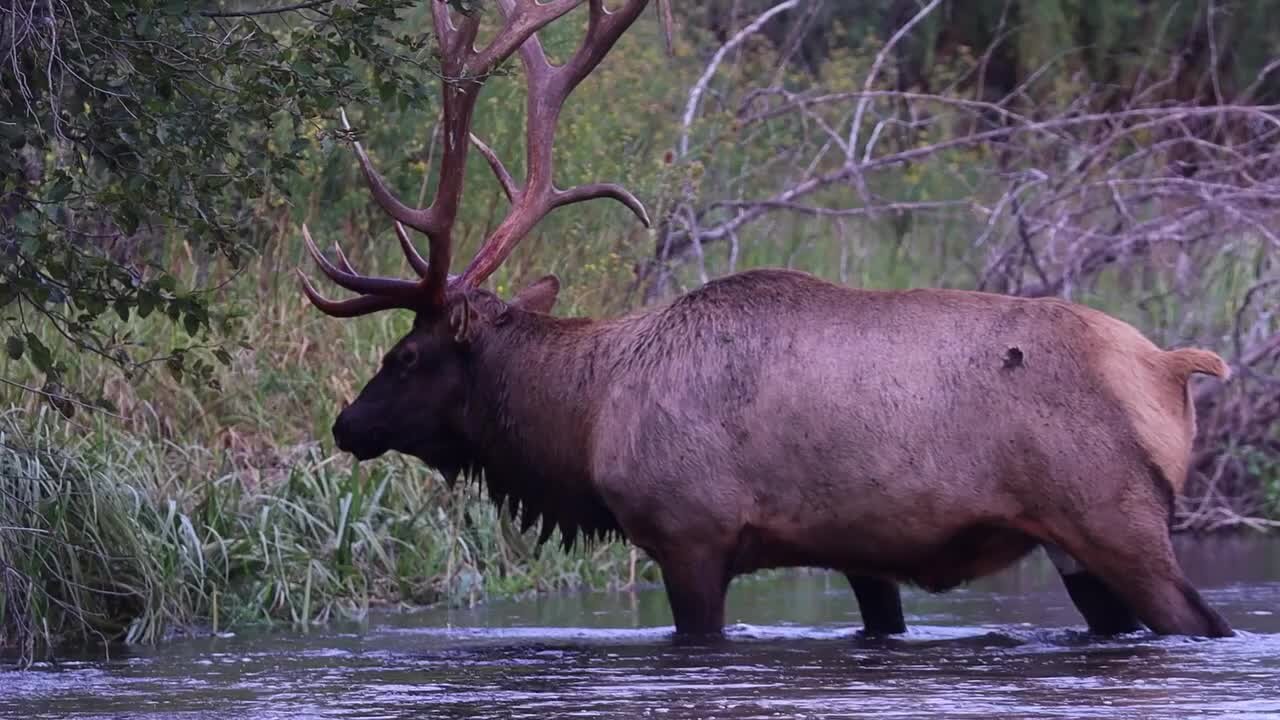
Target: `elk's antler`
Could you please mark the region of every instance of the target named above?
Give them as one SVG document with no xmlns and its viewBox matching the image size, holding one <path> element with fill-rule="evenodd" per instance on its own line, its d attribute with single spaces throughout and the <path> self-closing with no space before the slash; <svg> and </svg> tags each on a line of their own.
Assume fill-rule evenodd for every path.
<svg viewBox="0 0 1280 720">
<path fill-rule="evenodd" d="M 492 273 L 539 220 L 556 207 L 600 197 L 609 197 L 622 202 L 648 227 L 649 219 L 642 203 L 623 187 L 608 183 L 583 185 L 566 190 L 556 189 L 553 179 L 553 142 L 559 115 L 568 96 L 594 69 L 643 9 L 648 0 L 632 0 L 616 11 L 608 12 L 601 0 L 589 0 L 589 27 L 582 44 L 567 62 L 559 66 L 551 65 L 536 35 L 532 35 L 518 50 L 529 85 L 526 122 L 526 175 L 523 183 L 517 187 L 497 156 L 482 143 L 476 143 L 511 199 L 512 209 L 488 239 L 462 274 L 462 282 L 476 286 Z M 497 0 L 505 13 L 511 12 L 517 0 Z"/>
<path fill-rule="evenodd" d="M 582 44 L 564 65 L 551 66 L 535 33 L 581 4 L 583 0 L 496 0 L 505 21 L 501 30 L 483 50 L 474 47 L 479 25 L 478 15 L 461 15 L 456 25 L 445 0 L 431 0 L 436 40 L 441 60 L 443 145 L 436 194 L 429 208 L 414 208 L 399 200 L 375 168 L 360 141 L 354 141 L 356 154 L 373 198 L 396 222 L 396 232 L 406 258 L 419 277 L 417 281 L 360 276 L 338 249 L 337 267 L 320 254 L 304 225 L 304 242 L 320 268 L 336 284 L 362 296 L 339 302 L 323 298 L 299 270 L 304 293 L 319 310 L 337 317 L 352 317 L 391 308 L 425 309 L 442 305 L 451 282 L 473 287 L 484 281 L 539 221 L 557 207 L 599 197 L 612 198 L 626 205 L 647 227 L 650 222 L 642 204 L 627 189 L 613 183 L 593 183 L 562 190 L 553 184 L 552 148 L 558 116 L 569 95 L 598 64 L 645 7 L 649 0 L 627 0 L 619 10 L 609 12 L 601 0 L 589 0 L 588 29 Z M 518 49 L 528 82 L 526 172 L 523 182 L 516 182 L 493 151 L 469 131 L 479 91 L 493 70 Z M 468 149 L 473 143 L 492 168 L 513 207 L 489 237 L 461 276 L 448 276 L 452 247 L 452 233 L 461 199 Z M 427 235 L 429 244 L 428 260 L 418 254 L 404 225 Z M 344 110 L 341 119 L 346 130 L 351 129 Z"/>
</svg>

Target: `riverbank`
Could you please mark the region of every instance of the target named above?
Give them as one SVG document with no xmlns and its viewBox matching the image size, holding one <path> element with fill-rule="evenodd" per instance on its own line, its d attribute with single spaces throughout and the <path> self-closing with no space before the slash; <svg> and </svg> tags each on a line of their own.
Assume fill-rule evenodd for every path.
<svg viewBox="0 0 1280 720">
<path fill-rule="evenodd" d="M 153 442 L 115 430 L 107 419 L 90 419 L 79 433 L 70 432 L 52 412 L 11 410 L 0 418 L 0 472 L 6 480 L 0 507 L 0 643 L 30 661 L 60 643 L 152 643 L 175 635 L 282 622 L 303 629 L 337 618 L 360 618 L 374 605 L 469 605 L 487 598 L 583 587 L 606 588 L 626 582 L 631 571 L 629 551 L 617 544 L 565 550 L 552 542 L 538 550 L 470 486 L 446 487 L 439 477 L 401 459 L 354 465 L 311 444 L 279 449 L 252 469 L 228 463 L 226 454 L 170 442 Z"/>
</svg>

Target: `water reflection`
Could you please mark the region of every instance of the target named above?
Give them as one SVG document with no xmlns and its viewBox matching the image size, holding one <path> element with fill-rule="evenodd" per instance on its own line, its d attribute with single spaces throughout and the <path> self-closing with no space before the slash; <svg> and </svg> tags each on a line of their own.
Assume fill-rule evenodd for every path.
<svg viewBox="0 0 1280 720">
<path fill-rule="evenodd" d="M 41 671 L 0 675 L 0 718 L 172 717 L 177 718 L 545 718 L 549 717 L 674 718 L 857 717 L 1166 718 L 1195 717 L 1280 718 L 1280 542 L 1222 538 L 1200 543 L 1179 542 L 1179 553 L 1191 578 L 1241 633 L 1235 638 L 1210 642 L 1136 635 L 1103 641 L 1087 637 L 1051 567 L 1040 554 L 1008 572 L 941 596 L 908 591 L 905 600 L 912 632 L 897 639 L 860 638 L 856 608 L 842 577 L 825 574 L 788 574 L 734 584 L 727 613 L 735 622 L 727 639 L 697 647 L 675 646 L 669 640 L 670 615 L 660 588 L 633 594 L 564 595 L 464 609 L 381 616 L 365 628 L 303 636 L 276 634 L 183 642 L 117 657 L 108 663 L 77 661 Z"/>
</svg>

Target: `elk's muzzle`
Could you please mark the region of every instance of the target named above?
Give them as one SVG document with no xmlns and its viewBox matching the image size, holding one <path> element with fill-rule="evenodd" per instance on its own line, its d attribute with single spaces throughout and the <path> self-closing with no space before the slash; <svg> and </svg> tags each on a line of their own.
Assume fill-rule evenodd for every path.
<svg viewBox="0 0 1280 720">
<path fill-rule="evenodd" d="M 377 457 L 386 451 L 380 440 L 384 434 L 365 420 L 354 406 L 347 406 L 338 416 L 334 423 L 332 431 L 336 444 L 340 451 L 351 453 L 359 460 L 367 460 Z"/>
</svg>

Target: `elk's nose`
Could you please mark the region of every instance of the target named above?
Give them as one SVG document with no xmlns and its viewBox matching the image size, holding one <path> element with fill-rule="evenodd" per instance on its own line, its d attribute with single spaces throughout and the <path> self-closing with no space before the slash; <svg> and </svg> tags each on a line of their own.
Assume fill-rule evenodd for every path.
<svg viewBox="0 0 1280 720">
<path fill-rule="evenodd" d="M 350 452 L 352 449 L 352 443 L 354 432 L 353 422 L 347 407 L 345 408 L 338 416 L 333 424 L 332 433 L 339 450 L 345 452 Z"/>
</svg>

